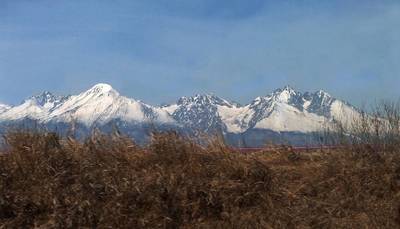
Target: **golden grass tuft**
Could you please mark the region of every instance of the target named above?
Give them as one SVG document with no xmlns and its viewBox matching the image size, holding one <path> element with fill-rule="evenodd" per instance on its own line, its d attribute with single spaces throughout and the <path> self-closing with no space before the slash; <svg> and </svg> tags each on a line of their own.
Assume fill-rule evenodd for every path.
<svg viewBox="0 0 400 229">
<path fill-rule="evenodd" d="M 154 135 L 151 143 L 146 148 L 140 148 L 127 138 L 98 135 L 90 137 L 83 143 L 70 139 L 60 139 L 57 135 L 49 133 L 15 132 L 6 136 L 7 150 L 0 158 L 0 224 L 8 228 L 34 227 L 51 228 L 76 228 L 81 227 L 98 228 L 172 228 L 193 226 L 206 227 L 260 226 L 265 224 L 273 211 L 271 204 L 271 191 L 273 187 L 273 176 L 269 167 L 252 156 L 231 153 L 226 147 L 222 149 L 220 145 L 199 146 L 192 141 L 172 133 Z"/>
<path fill-rule="evenodd" d="M 400 181 L 400 158 L 396 152 L 377 152 L 368 146 L 336 150 L 320 150 L 304 153 L 297 152 L 291 147 L 263 152 L 243 154 L 234 151 L 216 139 L 201 145 L 192 140 L 173 133 L 154 134 L 150 144 L 142 148 L 128 138 L 115 135 L 94 134 L 83 142 L 70 138 L 61 138 L 54 133 L 23 131 L 16 131 L 5 136 L 6 144 L 0 158 L 0 228 L 395 228 L 399 227 Z"/>
</svg>

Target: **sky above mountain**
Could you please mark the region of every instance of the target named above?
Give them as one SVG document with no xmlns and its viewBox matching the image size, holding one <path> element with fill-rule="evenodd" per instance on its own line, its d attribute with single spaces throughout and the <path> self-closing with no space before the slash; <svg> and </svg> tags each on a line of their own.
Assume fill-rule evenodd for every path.
<svg viewBox="0 0 400 229">
<path fill-rule="evenodd" d="M 357 105 L 383 99 L 400 97 L 400 3 L 396 0 L 354 0 L 320 1 L 314 0 L 217 0 L 156 0 L 152 1 L 138 0 L 59 0 L 0 0 L 0 102 L 16 104 L 24 98 L 47 89 L 60 94 L 74 94 L 101 82 L 112 84 L 122 94 L 154 104 L 174 101 L 182 95 L 210 92 L 245 104 L 256 96 L 270 93 L 274 89 L 288 84 L 300 90 L 307 91 L 323 89 L 340 98 Z"/>
</svg>

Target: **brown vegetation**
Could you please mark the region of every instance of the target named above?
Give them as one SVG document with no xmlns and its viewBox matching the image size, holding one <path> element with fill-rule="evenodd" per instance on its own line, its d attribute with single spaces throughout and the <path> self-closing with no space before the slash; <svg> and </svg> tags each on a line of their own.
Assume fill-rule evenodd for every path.
<svg viewBox="0 0 400 229">
<path fill-rule="evenodd" d="M 56 134 L 31 132 L 12 132 L 5 137 L 6 144 L 0 158 L 0 228 L 201 228 L 399 228 L 400 169 L 399 156 L 394 152 L 377 152 L 369 147 L 296 153 L 292 149 L 244 154 L 233 151 L 218 141 L 212 141 L 206 146 L 201 146 L 190 140 L 171 133 L 154 135 L 151 143 L 145 147 L 139 147 L 127 138 L 116 136 L 107 136 L 96 134 L 82 143 L 71 139 L 60 139 Z"/>
</svg>

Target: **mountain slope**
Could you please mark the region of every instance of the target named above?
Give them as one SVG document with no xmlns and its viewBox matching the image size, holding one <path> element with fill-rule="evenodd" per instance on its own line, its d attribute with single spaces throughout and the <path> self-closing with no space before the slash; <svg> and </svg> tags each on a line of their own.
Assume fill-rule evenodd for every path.
<svg viewBox="0 0 400 229">
<path fill-rule="evenodd" d="M 332 97 L 327 93 L 322 91 L 301 93 L 288 86 L 276 90 L 272 93 L 263 97 L 258 97 L 249 104 L 244 106 L 239 105 L 213 95 L 198 95 L 191 97 L 183 97 L 175 104 L 168 106 L 162 108 L 171 114 L 177 122 L 187 127 L 209 132 L 211 130 L 218 130 L 229 133 L 243 133 L 250 129 L 263 129 L 275 131 L 298 132 L 312 132 L 320 130 L 335 119 L 340 120 L 347 119 L 354 116 L 357 112 L 355 108 L 348 104 Z"/>
<path fill-rule="evenodd" d="M 337 120 L 349 123 L 359 114 L 356 108 L 343 101 L 336 99 L 323 91 L 301 93 L 288 86 L 277 90 L 265 96 L 258 97 L 248 104 L 243 106 L 214 95 L 206 94 L 180 98 L 177 103 L 161 107 L 152 106 L 139 101 L 122 96 L 108 84 L 98 84 L 80 94 L 66 97 L 56 96 L 48 92 L 27 99 L 20 105 L 12 107 L 6 106 L 0 106 L 0 123 L 15 122 L 26 119 L 35 120 L 45 125 L 63 127 L 72 122 L 84 126 L 85 131 L 95 127 L 104 127 L 109 129 L 113 127 L 113 123 L 136 136 L 140 136 L 144 130 L 144 126 L 165 127 L 170 127 L 181 130 L 198 131 L 209 133 L 222 133 L 226 135 L 242 135 L 247 133 L 251 136 L 272 136 L 271 133 L 283 134 L 288 133 L 302 133 L 306 134 L 320 130 L 324 127 L 333 123 Z"/>
<path fill-rule="evenodd" d="M 184 126 L 191 129 L 200 130 L 206 132 L 210 132 L 218 130 L 224 130 L 225 128 L 221 119 L 218 113 L 218 106 L 224 106 L 231 107 L 232 105 L 227 101 L 220 98 L 216 96 L 207 94 L 203 95 L 198 94 L 192 97 L 183 97 L 179 99 L 177 103 L 163 108 L 162 109 L 166 111 L 178 122 Z"/>
<path fill-rule="evenodd" d="M 332 97 L 328 94 L 322 91 L 319 91 L 312 93 L 307 92 L 303 94 L 287 86 L 285 88 L 277 90 L 265 97 L 259 97 L 256 99 L 249 105 L 249 109 L 254 111 L 248 124 L 249 128 L 267 129 L 275 131 L 286 131 L 309 132 L 317 131 L 333 121 L 334 119 L 342 121 L 345 118 L 354 116 L 357 112 L 355 108 L 348 104 Z"/>
<path fill-rule="evenodd" d="M 48 117 L 50 112 L 62 104 L 68 97 L 62 97 L 53 95 L 49 92 L 43 92 L 42 94 L 36 95 L 24 100 L 22 104 L 11 108 L 6 109 L 4 112 L 0 112 L 0 121 L 11 121 L 27 119 L 31 119 L 39 121 Z"/>
<path fill-rule="evenodd" d="M 44 121 L 63 122 L 68 122 L 75 121 L 90 126 L 94 124 L 104 124 L 113 120 L 120 120 L 128 122 L 144 122 L 167 123 L 174 123 L 173 119 L 169 115 L 169 114 L 161 109 L 153 107 L 138 101 L 122 96 L 108 84 L 98 84 L 87 91 L 76 96 L 72 96 L 56 109 L 52 111 Z"/>
<path fill-rule="evenodd" d="M 9 110 L 10 108 L 11 110 L 11 107 L 5 104 L 1 104 L 0 102 L 0 115 L 5 112 Z"/>
</svg>

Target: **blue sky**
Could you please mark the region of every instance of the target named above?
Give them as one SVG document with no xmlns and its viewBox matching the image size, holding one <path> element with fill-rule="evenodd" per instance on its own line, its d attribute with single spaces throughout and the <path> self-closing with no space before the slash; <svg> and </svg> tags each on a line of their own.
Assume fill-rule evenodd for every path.
<svg viewBox="0 0 400 229">
<path fill-rule="evenodd" d="M 256 96 L 265 95 L 277 88 L 288 84 L 300 90 L 311 90 L 323 89 L 338 97 L 358 105 L 382 99 L 400 98 L 400 1 L 370 0 L 275 0 L 151 0 L 0 0 L 0 102 L 16 104 L 26 97 L 44 90 L 49 90 L 59 94 L 71 94 L 79 92 L 99 82 L 110 83 L 123 94 L 153 104 L 175 101 L 179 96 L 210 92 L 243 103 L 248 102 Z"/>
</svg>

